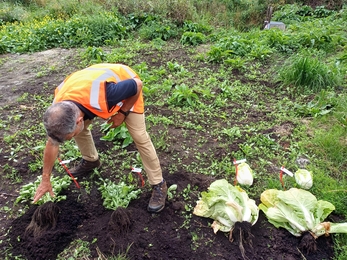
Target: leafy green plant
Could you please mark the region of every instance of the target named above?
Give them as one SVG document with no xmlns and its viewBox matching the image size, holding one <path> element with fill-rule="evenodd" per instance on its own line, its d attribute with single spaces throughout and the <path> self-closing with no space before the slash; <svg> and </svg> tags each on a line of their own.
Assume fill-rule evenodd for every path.
<svg viewBox="0 0 347 260">
<path fill-rule="evenodd" d="M 327 114 L 331 112 L 333 108 L 330 104 L 326 104 L 321 106 L 320 107 L 318 103 L 311 101 L 304 105 L 295 104 L 295 110 L 298 115 L 307 116 L 314 116 L 312 117 L 322 116 Z"/>
<path fill-rule="evenodd" d="M 122 181 L 117 184 L 116 184 L 110 180 L 107 179 L 103 180 L 101 179 L 99 190 L 101 192 L 103 200 L 103 204 L 105 208 L 115 210 L 119 207 L 127 208 L 131 200 L 138 198 L 138 196 L 141 192 L 141 190 L 136 188 L 134 185 L 129 185 Z"/>
<path fill-rule="evenodd" d="M 313 12 L 313 15 L 318 18 L 328 17 L 329 16 L 335 13 L 335 11 L 333 10 L 326 9 L 325 6 L 317 6 Z"/>
<path fill-rule="evenodd" d="M 227 135 L 232 140 L 237 139 L 235 138 L 240 138 L 242 136 L 240 127 L 236 126 L 230 128 L 226 128 L 222 129 L 221 133 Z"/>
<path fill-rule="evenodd" d="M 116 128 L 110 128 L 111 126 L 111 124 L 109 124 L 105 123 L 101 125 L 101 129 L 104 133 L 105 131 L 107 133 L 102 137 L 99 139 L 106 141 L 114 141 L 119 142 L 122 144 L 122 148 L 124 148 L 128 146 L 132 143 L 133 143 L 133 140 L 127 128 L 124 123 Z"/>
<path fill-rule="evenodd" d="M 51 178 L 52 188 L 55 195 L 55 197 L 51 197 L 50 194 L 46 193 L 37 203 L 38 205 L 42 205 L 47 202 L 56 202 L 67 199 L 65 195 L 58 195 L 60 194 L 62 190 L 66 189 L 70 184 L 72 179 L 67 175 L 66 175 L 62 177 L 60 176 L 55 176 L 57 177 L 51 176 Z M 27 203 L 32 201 L 35 194 L 37 188 L 41 182 L 42 178 L 42 176 L 38 176 L 36 180 L 25 185 L 20 189 L 20 194 L 17 198 L 15 202 L 15 204 L 22 203 Z"/>
<path fill-rule="evenodd" d="M 237 167 L 237 172 L 236 179 L 238 184 L 242 185 L 246 185 L 251 186 L 253 183 L 253 175 L 254 175 L 253 171 L 250 166 L 245 162 L 243 162 L 234 167 Z"/>
<path fill-rule="evenodd" d="M 142 25 L 139 31 L 140 36 L 144 38 L 144 39 L 151 40 L 158 38 L 166 41 L 171 38 L 177 36 L 178 32 L 177 31 L 177 26 L 174 24 L 168 21 L 152 21 Z"/>
<path fill-rule="evenodd" d="M 91 64 L 100 63 L 106 60 L 106 55 L 101 47 L 92 47 L 88 46 L 82 55 L 82 58 L 86 60 L 87 60 L 89 65 Z"/>
<path fill-rule="evenodd" d="M 299 187 L 306 190 L 311 188 L 313 184 L 313 177 L 312 172 L 309 171 L 305 169 L 298 169 L 294 174 L 295 180 Z"/>
<path fill-rule="evenodd" d="M 205 24 L 189 21 L 188 20 L 183 23 L 183 31 L 186 32 L 191 32 L 207 34 L 211 32 L 212 31 L 212 27 L 210 25 L 206 24 Z"/>
<path fill-rule="evenodd" d="M 301 105 L 299 104 L 295 104 L 294 108 L 296 113 L 301 116 L 307 116 L 316 117 L 325 115 L 333 111 L 338 104 L 339 100 L 335 92 L 332 91 L 322 90 L 314 97 L 314 99 L 310 101 L 306 104 Z"/>
<path fill-rule="evenodd" d="M 182 36 L 181 35 L 180 43 L 184 45 L 186 44 L 189 45 L 196 46 L 205 42 L 206 41 L 205 36 L 205 35 L 199 32 L 184 32 Z"/>
<path fill-rule="evenodd" d="M 172 200 L 176 194 L 177 188 L 177 184 L 174 184 L 169 187 L 168 188 L 167 192 L 168 196 L 168 200 Z"/>
<path fill-rule="evenodd" d="M 257 221 L 259 212 L 254 200 L 249 199 L 247 193 L 241 189 L 230 184 L 225 179 L 214 181 L 209 187 L 207 192 L 202 192 L 201 197 L 194 209 L 193 214 L 214 219 L 214 223 L 211 225 L 215 233 L 219 230 L 226 232 L 232 232 L 234 226 L 236 222 L 244 222 L 242 221 L 250 222 L 253 226 Z"/>
<path fill-rule="evenodd" d="M 177 85 L 171 96 L 168 100 L 168 103 L 173 105 L 180 106 L 187 106 L 185 105 L 191 106 L 195 106 L 199 103 L 198 96 L 194 91 L 194 90 L 190 88 L 185 84 L 180 84 L 182 85 Z"/>
</svg>

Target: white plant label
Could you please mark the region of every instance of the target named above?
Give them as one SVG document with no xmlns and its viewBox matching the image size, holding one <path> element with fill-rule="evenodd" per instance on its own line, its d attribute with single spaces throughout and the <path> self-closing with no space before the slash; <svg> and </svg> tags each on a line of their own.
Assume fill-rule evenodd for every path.
<svg viewBox="0 0 347 260">
<path fill-rule="evenodd" d="M 282 166 L 281 168 L 281 172 L 282 171 L 288 175 L 292 177 L 295 175 L 293 173 Z"/>
<path fill-rule="evenodd" d="M 132 170 L 132 172 L 139 173 L 143 172 L 142 171 L 142 169 L 141 168 L 137 168 L 133 167 Z"/>
<path fill-rule="evenodd" d="M 242 160 L 234 161 L 234 165 L 240 164 L 247 161 L 245 160 L 247 159 L 240 159 Z"/>
</svg>

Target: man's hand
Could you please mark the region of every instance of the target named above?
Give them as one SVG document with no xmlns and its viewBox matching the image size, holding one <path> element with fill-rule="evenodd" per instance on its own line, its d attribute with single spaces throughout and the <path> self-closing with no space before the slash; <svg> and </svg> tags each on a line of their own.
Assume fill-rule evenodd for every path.
<svg viewBox="0 0 347 260">
<path fill-rule="evenodd" d="M 45 193 L 49 192 L 52 197 L 54 197 L 55 196 L 52 189 L 52 185 L 51 185 L 49 177 L 47 178 L 43 178 L 40 184 L 37 189 L 33 199 L 33 203 L 36 203 Z"/>
<path fill-rule="evenodd" d="M 112 124 L 111 128 L 115 128 L 121 125 L 125 119 L 125 115 L 121 114 L 123 113 L 118 113 L 111 117 L 112 118 L 108 121 L 109 125 L 111 122 Z"/>
</svg>

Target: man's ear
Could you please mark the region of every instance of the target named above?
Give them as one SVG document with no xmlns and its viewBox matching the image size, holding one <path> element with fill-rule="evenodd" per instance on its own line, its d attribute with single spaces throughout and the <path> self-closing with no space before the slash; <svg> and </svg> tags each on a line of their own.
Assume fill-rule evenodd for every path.
<svg viewBox="0 0 347 260">
<path fill-rule="evenodd" d="M 83 117 L 78 117 L 77 120 L 76 124 L 77 123 L 78 124 L 82 122 L 83 122 Z"/>
</svg>

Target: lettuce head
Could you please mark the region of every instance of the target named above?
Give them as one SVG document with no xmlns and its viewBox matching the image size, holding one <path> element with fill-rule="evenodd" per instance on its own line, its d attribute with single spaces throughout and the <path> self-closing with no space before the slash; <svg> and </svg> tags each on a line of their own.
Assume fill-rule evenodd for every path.
<svg viewBox="0 0 347 260">
<path fill-rule="evenodd" d="M 307 190 L 311 188 L 313 184 L 313 177 L 311 172 L 305 169 L 300 169 L 296 171 L 294 175 L 296 183 L 303 189 L 305 189 Z"/>
<path fill-rule="evenodd" d="M 253 225 L 257 222 L 259 214 L 259 210 L 254 200 L 250 199 L 245 191 L 238 187 L 232 185 L 225 179 L 213 181 L 208 190 L 201 193 L 201 197 L 194 209 L 193 214 L 203 217 L 214 219 L 212 226 L 215 234 L 219 230 L 223 232 L 231 232 L 236 222 L 242 222 L 244 221 L 249 222 Z"/>
<path fill-rule="evenodd" d="M 264 212 L 269 222 L 277 228 L 281 227 L 286 229 L 295 236 L 301 236 L 304 232 L 308 231 L 316 238 L 324 234 L 335 233 L 347 233 L 347 223 L 337 223 L 323 222 L 331 212 L 335 209 L 334 205 L 329 202 L 321 200 L 317 200 L 315 196 L 308 191 L 302 189 L 292 188 L 286 191 L 271 189 L 265 190 L 261 195 L 261 203 L 258 208 Z"/>
<path fill-rule="evenodd" d="M 241 184 L 242 185 L 247 185 L 251 186 L 253 183 L 253 172 L 249 165 L 247 163 L 243 162 L 237 166 L 238 168 L 237 177 L 236 175 L 237 181 L 237 182 Z"/>
</svg>

